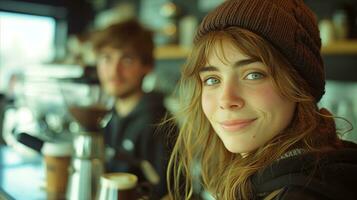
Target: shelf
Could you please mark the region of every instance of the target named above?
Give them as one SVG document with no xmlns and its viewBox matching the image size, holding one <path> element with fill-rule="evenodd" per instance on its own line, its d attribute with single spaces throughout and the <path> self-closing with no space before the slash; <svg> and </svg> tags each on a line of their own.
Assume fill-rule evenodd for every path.
<svg viewBox="0 0 357 200">
<path fill-rule="evenodd" d="M 337 41 L 330 44 L 322 47 L 321 52 L 324 55 L 357 55 L 357 40 L 347 40 L 343 41 Z M 188 48 L 184 48 L 178 45 L 169 45 L 167 46 L 161 46 L 156 48 L 155 51 L 155 58 L 160 60 L 161 59 L 186 59 L 188 55 L 190 50 Z"/>
<path fill-rule="evenodd" d="M 167 46 L 161 46 L 156 48 L 154 54 L 156 59 L 186 59 L 188 55 L 190 50 L 188 48 L 184 48 L 178 45 L 169 45 Z"/>
<path fill-rule="evenodd" d="M 346 40 L 342 41 L 336 41 L 332 43 L 322 47 L 321 51 L 323 55 L 349 55 L 353 54 L 357 55 L 357 40 Z"/>
</svg>

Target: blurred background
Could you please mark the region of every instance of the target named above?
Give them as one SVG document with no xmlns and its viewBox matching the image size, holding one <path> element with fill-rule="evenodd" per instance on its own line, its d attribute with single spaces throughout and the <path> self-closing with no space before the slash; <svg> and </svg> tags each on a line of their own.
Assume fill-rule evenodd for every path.
<svg viewBox="0 0 357 200">
<path fill-rule="evenodd" d="M 99 30 L 112 24 L 135 16 L 145 25 L 154 31 L 156 48 L 155 53 L 155 71 L 146 77 L 143 85 L 144 91 L 158 91 L 164 93 L 167 97 L 166 105 L 170 111 L 175 112 L 175 99 L 172 93 L 180 75 L 180 66 L 184 63 L 192 44 L 192 40 L 197 26 L 205 14 L 225 0 L 0 0 L 0 144 L 17 145 L 14 135 L 24 132 L 44 138 L 66 138 L 70 132 L 76 129 L 69 118 L 61 90 L 61 80 L 68 78 L 85 77 L 95 76 L 95 59 L 89 39 L 90 33 Z M 357 16 L 357 0 L 304 0 L 317 15 L 323 45 L 322 52 L 325 64 L 327 81 L 326 94 L 320 102 L 320 107 L 326 107 L 339 117 L 337 124 L 343 138 L 349 140 L 357 142 Z"/>
<path fill-rule="evenodd" d="M 146 91 L 157 90 L 170 97 L 180 75 L 180 68 L 189 52 L 197 25 L 206 13 L 225 0 L 46 0 L 1 0 L 0 5 L 0 92 L 1 96 L 0 111 L 0 143 L 4 143 L 7 135 L 23 131 L 44 135 L 64 135 L 70 130 L 70 123 L 64 108 L 63 98 L 60 91 L 60 78 L 68 78 L 88 75 L 87 70 L 95 76 L 95 59 L 89 39 L 90 33 L 126 19 L 136 16 L 141 22 L 154 31 L 156 48 L 155 53 L 156 62 L 154 72 L 145 79 L 143 87 Z M 348 122 L 342 119 L 337 121 L 342 133 L 347 131 L 357 124 L 357 81 L 357 2 L 353 0 L 305 0 L 310 8 L 317 14 L 323 46 L 322 51 L 326 69 L 327 83 L 327 93 L 321 101 L 320 106 L 329 108 L 335 114 L 340 117 L 346 118 Z M 356 128 L 342 136 L 346 139 L 357 141 L 357 133 Z M 167 97 L 167 106 L 170 110 L 175 111 L 175 101 Z"/>
<path fill-rule="evenodd" d="M 65 137 L 66 133 L 70 131 L 71 125 L 64 107 L 63 98 L 60 90 L 61 78 L 67 78 L 85 76 L 95 76 L 95 59 L 89 39 L 90 33 L 131 17 L 137 17 L 141 22 L 154 31 L 156 48 L 155 53 L 156 62 L 154 72 L 145 79 L 143 87 L 146 91 L 157 90 L 167 95 L 167 106 L 170 110 L 175 111 L 175 103 L 174 98 L 169 98 L 180 76 L 180 67 L 184 62 L 190 50 L 194 33 L 198 24 L 205 14 L 224 0 L 0 0 L 0 92 L 1 96 L 0 109 L 0 143 L 11 143 L 11 135 L 23 131 L 50 137 L 54 136 Z M 323 46 L 322 51 L 326 69 L 327 83 L 327 93 L 321 101 L 319 106 L 329 108 L 336 116 L 343 117 L 338 120 L 338 125 L 345 139 L 357 141 L 357 133 L 356 128 L 348 132 L 352 127 L 357 125 L 357 18 L 357 2 L 353 0 L 305 0 L 309 7 L 317 14 Z"/>
</svg>

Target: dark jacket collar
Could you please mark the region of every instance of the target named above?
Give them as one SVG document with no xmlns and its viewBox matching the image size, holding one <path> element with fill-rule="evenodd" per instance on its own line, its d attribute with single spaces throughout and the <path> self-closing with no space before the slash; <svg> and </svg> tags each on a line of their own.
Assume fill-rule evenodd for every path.
<svg viewBox="0 0 357 200">
<path fill-rule="evenodd" d="M 325 194 L 329 197 L 335 198 L 346 197 L 357 197 L 357 192 L 354 187 L 355 187 L 357 180 L 357 148 L 352 148 L 353 144 L 349 147 L 318 154 L 314 153 L 306 153 L 281 159 L 275 162 L 271 165 L 255 174 L 252 178 L 253 188 L 257 194 L 264 194 L 288 186 L 294 186 L 307 187 L 316 192 Z"/>
</svg>

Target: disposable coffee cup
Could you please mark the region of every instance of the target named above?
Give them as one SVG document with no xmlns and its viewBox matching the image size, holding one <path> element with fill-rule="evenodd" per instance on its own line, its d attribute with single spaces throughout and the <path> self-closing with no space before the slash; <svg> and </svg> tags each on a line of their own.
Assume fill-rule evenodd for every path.
<svg viewBox="0 0 357 200">
<path fill-rule="evenodd" d="M 136 200 L 138 197 L 137 189 L 138 179 L 136 175 L 128 173 L 122 173 L 118 172 L 120 173 L 110 173 L 104 174 L 101 176 L 99 194 L 97 199 L 100 200 Z"/>
<path fill-rule="evenodd" d="M 53 143 L 47 142 L 49 143 L 45 143 L 41 151 L 44 156 L 45 163 L 46 169 L 46 187 L 47 195 L 48 199 L 64 199 L 66 192 L 69 173 L 69 167 L 71 162 L 72 148 L 71 143 Z"/>
</svg>

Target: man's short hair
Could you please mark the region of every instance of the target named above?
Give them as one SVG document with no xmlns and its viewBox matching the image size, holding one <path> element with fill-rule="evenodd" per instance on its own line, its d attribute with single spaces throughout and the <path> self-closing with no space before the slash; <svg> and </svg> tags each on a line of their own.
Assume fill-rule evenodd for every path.
<svg viewBox="0 0 357 200">
<path fill-rule="evenodd" d="M 154 48 L 153 35 L 152 31 L 148 30 L 135 19 L 131 19 L 126 21 L 125 21 L 111 25 L 108 27 L 93 34 L 92 40 L 94 49 L 96 52 L 100 52 L 101 49 L 105 47 L 111 47 L 119 49 L 127 48 L 135 53 L 140 59 L 143 64 L 153 66 L 154 64 L 153 52 Z"/>
</svg>

